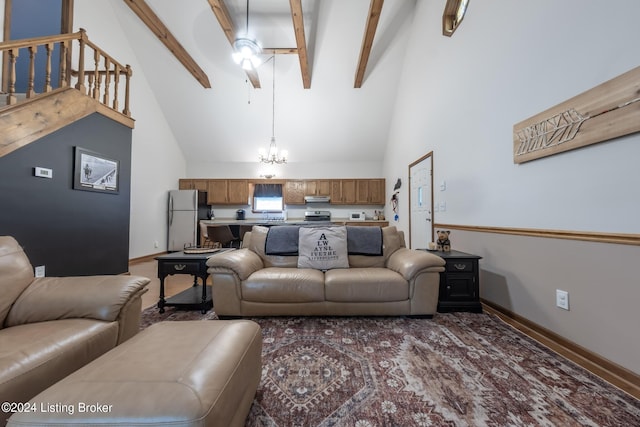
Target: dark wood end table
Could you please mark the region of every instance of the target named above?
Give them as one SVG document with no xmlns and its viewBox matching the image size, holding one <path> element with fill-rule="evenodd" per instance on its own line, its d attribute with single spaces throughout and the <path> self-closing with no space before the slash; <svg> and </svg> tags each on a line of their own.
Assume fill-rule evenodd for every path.
<svg viewBox="0 0 640 427">
<path fill-rule="evenodd" d="M 212 256 L 230 250 L 234 248 L 221 248 L 215 252 L 199 253 L 194 253 L 176 252 L 156 257 L 158 268 L 158 277 L 160 280 L 160 296 L 157 305 L 160 313 L 164 313 L 164 306 L 172 306 L 180 309 L 191 310 L 200 309 L 203 314 L 213 306 L 211 287 L 206 285 L 206 280 L 208 275 L 206 261 Z M 195 276 L 193 286 L 172 297 L 165 299 L 164 286 L 164 281 L 167 276 L 176 274 L 186 274 Z M 198 278 L 202 278 L 202 286 L 198 285 Z"/>
<path fill-rule="evenodd" d="M 444 271 L 440 273 L 439 297 L 437 311 L 442 312 L 465 311 L 478 313 L 482 313 L 482 306 L 480 301 L 479 288 L 479 261 L 482 257 L 471 254 L 453 250 L 449 252 L 432 251 L 427 251 L 444 259 L 446 263 Z"/>
</svg>

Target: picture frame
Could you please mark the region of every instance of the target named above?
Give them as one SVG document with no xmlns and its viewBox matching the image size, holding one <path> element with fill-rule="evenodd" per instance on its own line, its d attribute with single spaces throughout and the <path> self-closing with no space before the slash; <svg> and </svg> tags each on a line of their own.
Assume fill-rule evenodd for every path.
<svg viewBox="0 0 640 427">
<path fill-rule="evenodd" d="M 77 146 L 74 151 L 74 162 L 73 189 L 79 190 L 118 194 L 119 190 L 119 161 L 114 159 L 109 158 L 99 153 Z"/>
</svg>

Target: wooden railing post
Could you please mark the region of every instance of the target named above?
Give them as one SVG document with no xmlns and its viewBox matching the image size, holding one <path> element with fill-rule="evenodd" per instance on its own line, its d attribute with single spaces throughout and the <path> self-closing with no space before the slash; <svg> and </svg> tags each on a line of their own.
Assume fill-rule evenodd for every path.
<svg viewBox="0 0 640 427">
<path fill-rule="evenodd" d="M 109 99 L 110 79 L 111 79 L 110 74 L 110 63 L 109 58 L 105 56 L 104 60 L 105 76 L 105 81 L 103 99 L 102 103 L 106 105 L 110 104 L 109 103 Z"/>
<path fill-rule="evenodd" d="M 101 77 L 99 73 L 99 62 L 100 54 L 98 50 L 94 48 L 94 87 L 92 95 L 94 99 L 99 100 L 100 89 Z"/>
<path fill-rule="evenodd" d="M 26 98 L 32 98 L 35 93 L 34 89 L 35 69 L 35 54 L 38 46 L 28 46 L 29 56 L 29 70 L 27 87 L 26 94 Z"/>
<path fill-rule="evenodd" d="M 84 65 L 85 57 L 85 47 L 86 33 L 84 29 L 80 29 L 79 48 L 78 76 L 78 80 L 76 84 L 76 88 L 82 93 L 86 95 L 87 91 L 85 84 L 85 69 Z"/>
<path fill-rule="evenodd" d="M 15 94 L 16 72 L 16 62 L 19 55 L 15 53 L 17 49 L 10 49 L 8 53 L 9 53 L 9 80 L 7 100 L 7 105 L 14 105 L 17 101 Z"/>
<path fill-rule="evenodd" d="M 130 89 L 130 78 L 132 74 L 131 66 L 128 63 L 126 66 L 125 82 L 126 80 L 125 93 L 125 104 L 123 112 L 126 116 L 131 116 L 131 113 L 129 109 Z"/>
<path fill-rule="evenodd" d="M 120 77 L 121 70 L 119 64 L 116 63 L 114 67 L 114 97 L 112 105 L 112 109 L 118 111 L 118 89 Z"/>
<path fill-rule="evenodd" d="M 68 57 L 69 53 L 68 45 L 71 41 L 63 40 L 60 44 L 60 74 L 59 78 L 61 87 L 68 87 L 70 84 L 70 79 L 71 75 L 68 71 L 69 65 L 69 61 Z"/>
<path fill-rule="evenodd" d="M 46 59 L 45 80 L 43 90 L 46 93 L 52 91 L 51 80 L 51 76 L 52 66 L 51 62 L 53 47 L 53 43 L 49 43 L 45 45 L 47 58 Z"/>
</svg>

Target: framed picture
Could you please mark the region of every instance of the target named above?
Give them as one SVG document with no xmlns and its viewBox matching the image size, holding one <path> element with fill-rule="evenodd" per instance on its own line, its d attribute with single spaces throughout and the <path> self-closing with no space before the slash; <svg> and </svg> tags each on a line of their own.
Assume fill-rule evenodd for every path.
<svg viewBox="0 0 640 427">
<path fill-rule="evenodd" d="M 117 194 L 119 187 L 118 183 L 119 177 L 119 161 L 108 158 L 98 153 L 76 146 L 75 149 L 75 155 L 73 188 L 79 190 L 102 192 Z"/>
</svg>

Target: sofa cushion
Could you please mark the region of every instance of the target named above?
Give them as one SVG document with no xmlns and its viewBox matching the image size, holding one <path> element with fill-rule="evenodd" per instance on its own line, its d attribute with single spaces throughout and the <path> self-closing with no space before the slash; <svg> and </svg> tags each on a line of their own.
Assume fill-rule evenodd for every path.
<svg viewBox="0 0 640 427">
<path fill-rule="evenodd" d="M 327 301 L 340 302 L 377 302 L 404 301 L 409 299 L 409 284 L 400 274 L 385 268 L 351 268 L 331 270 L 325 273 L 325 296 Z"/>
<path fill-rule="evenodd" d="M 6 328 L 0 331 L 0 401 L 26 402 L 35 395 L 116 346 L 118 335 L 118 323 L 86 319 L 66 319 L 53 321 L 40 322 Z"/>
<path fill-rule="evenodd" d="M 34 279 L 33 269 L 27 257 L 22 248 L 14 238 L 10 236 L 0 236 L 0 330 L 3 326 L 7 315 L 12 305 L 23 291 Z"/>
<path fill-rule="evenodd" d="M 299 233 L 299 243 L 298 268 L 313 268 L 323 270 L 327 270 L 337 268 L 349 268 L 347 245 L 347 231 L 345 226 L 337 226 L 335 227 L 326 227 L 300 228 Z"/>
<path fill-rule="evenodd" d="M 356 255 L 379 256 L 383 255 L 383 240 L 381 227 L 369 226 L 347 226 L 347 237 L 348 253 L 351 255 Z"/>
<path fill-rule="evenodd" d="M 263 262 L 265 267 L 286 267 L 293 268 L 297 267 L 298 258 L 297 256 L 277 255 L 266 255 L 265 250 L 266 240 L 269 229 L 268 227 L 260 226 L 254 226 L 251 233 L 249 242 L 247 248 L 259 255 Z"/>
<path fill-rule="evenodd" d="M 386 267 L 386 263 L 390 255 L 402 247 L 404 247 L 404 241 L 402 233 L 397 230 L 395 226 L 382 227 L 383 248 L 383 252 L 382 256 L 349 255 L 349 263 L 350 267 Z"/>
<path fill-rule="evenodd" d="M 257 302 L 288 303 L 324 301 L 324 275 L 320 270 L 291 268 L 269 267 L 257 271 L 241 284 L 242 300 Z"/>
<path fill-rule="evenodd" d="M 299 226 L 294 226 L 282 225 L 278 226 L 270 227 L 266 236 L 265 249 L 265 253 L 268 255 L 285 255 L 294 256 L 298 255 Z"/>
</svg>

